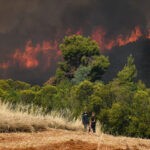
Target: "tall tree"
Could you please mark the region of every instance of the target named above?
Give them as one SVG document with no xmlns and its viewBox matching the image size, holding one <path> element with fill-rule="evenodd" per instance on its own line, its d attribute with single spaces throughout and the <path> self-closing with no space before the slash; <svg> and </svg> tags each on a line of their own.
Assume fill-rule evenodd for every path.
<svg viewBox="0 0 150 150">
<path fill-rule="evenodd" d="M 127 63 L 124 67 L 118 74 L 117 76 L 119 80 L 124 81 L 122 82 L 127 82 L 127 81 L 131 82 L 135 79 L 137 75 L 137 71 L 136 67 L 134 63 L 134 59 L 132 55 L 130 55 L 127 60 Z"/>
<path fill-rule="evenodd" d="M 84 56 L 90 57 L 95 55 L 99 55 L 100 53 L 98 44 L 90 38 L 87 38 L 80 35 L 72 35 L 74 36 L 69 36 L 65 37 L 62 44 L 60 44 L 60 49 L 61 49 L 64 60 L 71 65 L 77 67 L 79 66 L 81 62 L 81 58 Z"/>
<path fill-rule="evenodd" d="M 110 65 L 108 57 L 106 57 L 100 54 L 100 49 L 98 45 L 95 41 L 88 37 L 84 37 L 80 35 L 74 35 L 66 37 L 65 37 L 62 44 L 60 44 L 60 49 L 61 49 L 64 60 L 64 61 L 59 64 L 59 68 L 57 69 L 56 76 L 57 80 L 59 81 L 65 77 L 71 79 L 73 78 L 74 83 L 78 83 L 85 80 L 89 80 L 93 81 L 100 80 L 103 74 L 105 73 L 109 66 Z"/>
</svg>

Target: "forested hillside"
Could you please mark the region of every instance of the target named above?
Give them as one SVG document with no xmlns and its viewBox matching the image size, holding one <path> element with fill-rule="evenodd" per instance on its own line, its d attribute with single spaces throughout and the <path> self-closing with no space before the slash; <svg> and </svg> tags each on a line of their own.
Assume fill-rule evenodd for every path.
<svg viewBox="0 0 150 150">
<path fill-rule="evenodd" d="M 44 114 L 50 113 L 51 111 L 68 112 L 67 111 L 71 112 L 70 119 L 79 117 L 84 110 L 88 111 L 89 115 L 93 110 L 96 114 L 96 118 L 100 121 L 102 128 L 104 132 L 116 135 L 124 135 L 129 136 L 146 138 L 150 138 L 150 89 L 146 87 L 142 81 L 135 81 L 138 72 L 134 63 L 134 59 L 131 54 L 127 59 L 127 61 L 123 68 L 118 72 L 113 80 L 106 84 L 102 80 L 102 78 L 109 67 L 110 63 L 109 58 L 105 56 L 100 53 L 100 49 L 97 43 L 89 38 L 78 35 L 71 36 L 65 37 L 63 41 L 60 45 L 60 49 L 62 52 L 63 60 L 59 64 L 55 76 L 51 78 L 45 83 L 41 86 L 36 85 L 32 86 L 27 83 L 19 81 L 14 81 L 10 79 L 6 80 L 0 80 L 0 97 L 3 102 L 8 102 L 12 104 L 12 109 L 14 109 L 16 105 L 20 104 L 23 105 L 29 105 L 36 109 L 37 107 L 41 108 Z M 65 112 L 63 115 L 68 115 Z"/>
</svg>

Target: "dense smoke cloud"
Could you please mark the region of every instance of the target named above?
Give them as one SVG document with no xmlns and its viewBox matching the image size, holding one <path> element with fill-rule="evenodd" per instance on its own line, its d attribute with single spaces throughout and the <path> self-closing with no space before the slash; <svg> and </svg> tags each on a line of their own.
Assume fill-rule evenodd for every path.
<svg viewBox="0 0 150 150">
<path fill-rule="evenodd" d="M 32 40 L 33 46 L 35 48 L 39 42 L 42 46 L 43 41 L 51 41 L 53 42 L 57 39 L 61 39 L 70 29 L 73 33 L 80 30 L 84 31 L 83 35 L 89 36 L 96 29 L 100 27 L 105 30 L 105 41 L 113 39 L 119 35 L 125 36 L 129 34 L 138 26 L 143 34 L 147 34 L 146 33 L 150 27 L 150 9 L 149 11 L 150 1 L 148 0 L 104 0 L 38 0 L 0 0 L 0 53 L 1 51 L 0 60 L 0 77 L 19 79 L 30 82 L 35 83 L 41 83 L 47 80 L 47 78 L 53 74 L 55 70 L 57 59 L 52 59 L 54 57 L 48 57 L 51 59 L 49 64 L 51 64 L 46 69 L 48 70 L 43 70 L 42 65 L 48 66 L 47 65 L 43 58 L 45 53 L 42 47 L 38 50 L 38 54 L 32 54 L 31 60 L 33 57 L 35 64 L 32 65 L 36 67 L 25 67 L 29 59 L 27 57 L 31 54 L 26 51 L 25 44 L 26 46 L 27 41 Z M 57 54 L 58 50 L 51 52 L 51 48 L 49 48 L 50 52 L 46 55 L 49 56 L 52 52 L 52 55 Z M 25 58 L 24 65 L 19 65 L 19 59 Z M 14 61 L 14 57 L 18 48 L 20 49 L 17 56 Z M 40 65 L 36 65 L 39 63 L 37 61 L 40 61 Z M 11 63 L 11 67 L 7 68 Z M 35 57 L 38 59 L 36 61 Z M 46 56 L 46 61 L 48 58 Z M 39 55 L 42 53 L 42 56 Z"/>
<path fill-rule="evenodd" d="M 3 33 L 15 32 L 22 35 L 39 35 L 41 32 L 43 37 L 43 34 L 55 36 L 57 32 L 62 32 L 66 28 L 70 27 L 74 29 L 77 29 L 81 27 L 88 29 L 87 32 L 99 25 L 105 27 L 110 35 L 119 33 L 123 33 L 131 31 L 134 27 L 138 25 L 144 29 L 149 26 L 149 10 L 148 6 L 150 5 L 150 0 L 112 0 L 78 0 L 74 1 L 68 0 L 63 1 L 57 0 L 32 0 L 28 1 L 24 0 L 17 0 L 13 1 L 7 0 L 0 0 L 0 18 L 1 22 L 0 27 L 0 32 Z"/>
</svg>

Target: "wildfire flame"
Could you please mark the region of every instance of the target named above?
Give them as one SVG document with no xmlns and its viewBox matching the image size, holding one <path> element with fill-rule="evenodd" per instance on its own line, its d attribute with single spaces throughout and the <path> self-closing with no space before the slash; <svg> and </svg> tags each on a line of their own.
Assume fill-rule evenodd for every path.
<svg viewBox="0 0 150 150">
<path fill-rule="evenodd" d="M 47 69 L 51 65 L 52 61 L 53 60 L 57 61 L 60 56 L 61 56 L 61 52 L 58 47 L 60 39 L 58 39 L 52 42 L 48 41 L 43 41 L 40 45 L 38 42 L 35 46 L 31 40 L 26 43 L 24 50 L 20 49 L 16 49 L 12 55 L 10 61 L 0 63 L 0 69 L 7 69 L 13 65 L 15 66 L 17 63 L 19 66 L 20 67 L 30 69 L 35 68 L 39 66 L 43 63 L 42 61 L 44 61 L 44 66 L 43 68 Z M 98 27 L 94 29 L 93 30 L 91 33 L 91 38 L 97 42 L 102 50 L 109 50 L 116 46 L 123 46 L 129 43 L 135 42 L 136 41 L 142 37 L 149 39 L 150 39 L 150 29 L 148 30 L 146 35 L 142 33 L 142 31 L 139 26 L 136 26 L 127 36 L 119 35 L 118 36 L 111 39 L 106 38 L 107 33 L 102 27 Z M 73 32 L 70 28 L 66 30 L 65 34 L 68 35 L 75 34 L 79 35 L 84 33 L 82 29 L 77 30 L 79 31 Z"/>
<path fill-rule="evenodd" d="M 148 33 L 146 38 L 149 39 L 150 39 L 150 30 L 149 28 Z"/>
<path fill-rule="evenodd" d="M 103 51 L 104 50 L 106 49 L 109 50 L 116 46 L 123 46 L 129 43 L 135 42 L 136 41 L 142 37 L 143 35 L 141 31 L 140 27 L 136 26 L 138 27 L 134 27 L 136 28 L 128 35 L 127 36 L 119 35 L 113 39 L 112 40 L 106 39 L 106 32 L 101 28 L 96 28 L 92 33 L 92 37 L 95 41 L 99 43 L 99 45 Z"/>
<path fill-rule="evenodd" d="M 31 40 L 29 41 L 27 41 L 24 51 L 20 50 L 22 49 L 17 49 L 12 55 L 13 63 L 16 64 L 17 62 L 20 67 L 29 68 L 34 68 L 38 66 L 41 62 L 39 61 L 39 57 L 43 57 L 44 62 L 45 60 L 45 65 L 43 65 L 47 67 L 50 66 L 51 60 L 50 62 L 52 55 L 50 54 L 54 51 L 56 56 L 53 57 L 53 59 L 57 59 L 61 54 L 60 50 L 58 50 L 58 45 L 57 41 L 56 41 L 52 43 L 48 41 L 43 41 L 42 44 L 36 44 L 36 46 L 34 46 Z"/>
<path fill-rule="evenodd" d="M 2 62 L 4 63 L 0 63 L 0 67 L 1 69 L 5 69 L 9 68 L 9 62 Z"/>
</svg>

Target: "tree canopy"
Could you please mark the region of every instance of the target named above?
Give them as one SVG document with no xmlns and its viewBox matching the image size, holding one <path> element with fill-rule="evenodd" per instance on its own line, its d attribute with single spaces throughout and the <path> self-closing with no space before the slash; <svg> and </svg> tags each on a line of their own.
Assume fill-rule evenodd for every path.
<svg viewBox="0 0 150 150">
<path fill-rule="evenodd" d="M 79 81 L 88 80 L 94 81 L 99 80 L 100 80 L 102 76 L 107 70 L 110 64 L 109 61 L 108 57 L 104 57 L 106 56 L 100 54 L 100 49 L 98 45 L 95 41 L 88 37 L 84 37 L 80 35 L 75 35 L 71 36 L 65 37 L 62 43 L 61 45 L 60 43 L 60 49 L 61 49 L 64 60 L 63 62 L 59 63 L 59 67 L 56 73 L 57 79 L 59 81 L 65 77 L 71 79 L 73 79 L 74 83 L 79 83 Z"/>
<path fill-rule="evenodd" d="M 66 36 L 64 39 L 62 44 L 60 44 L 60 49 L 62 52 L 62 53 L 64 60 L 72 66 L 78 67 L 79 66 L 81 62 L 81 58 L 84 56 L 90 57 L 95 55 L 99 55 L 100 53 L 99 47 L 97 43 L 90 38 L 87 38 L 80 35 L 75 35 L 71 36 Z"/>
</svg>

